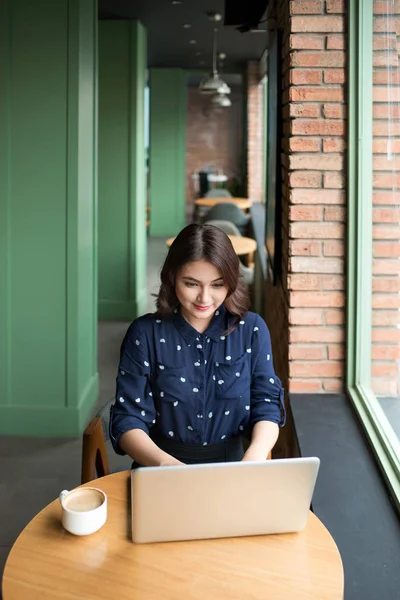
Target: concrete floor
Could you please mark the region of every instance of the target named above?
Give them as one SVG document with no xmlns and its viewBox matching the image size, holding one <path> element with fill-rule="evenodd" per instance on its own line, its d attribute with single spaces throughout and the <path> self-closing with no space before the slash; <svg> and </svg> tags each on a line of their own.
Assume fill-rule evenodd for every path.
<svg viewBox="0 0 400 600">
<path fill-rule="evenodd" d="M 2 576 L 4 565 L 11 547 L 18 535 L 31 519 L 45 506 L 56 498 L 62 489 L 70 489 L 80 484 L 81 456 L 81 439 L 67 439 L 7 437 L 0 438 L 0 581 Z M 114 395 L 114 385 L 119 356 L 120 344 L 129 324 L 128 322 L 100 322 L 98 332 L 98 366 L 100 381 L 99 399 L 94 413 Z M 157 292 L 160 269 L 167 251 L 164 239 L 149 239 L 148 250 L 148 287 L 149 297 L 147 311 L 154 312 L 154 298 L 149 294 Z M 109 454 L 110 466 L 112 470 L 130 466 L 131 460 L 114 454 L 112 450 Z"/>
</svg>

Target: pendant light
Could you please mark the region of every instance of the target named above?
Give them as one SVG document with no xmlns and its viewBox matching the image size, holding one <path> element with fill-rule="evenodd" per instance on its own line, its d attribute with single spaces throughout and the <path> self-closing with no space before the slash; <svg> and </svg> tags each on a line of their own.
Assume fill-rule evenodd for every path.
<svg viewBox="0 0 400 600">
<path fill-rule="evenodd" d="M 224 107 L 228 107 L 232 106 L 232 103 L 230 99 L 226 94 L 218 93 L 212 97 L 211 101 L 215 106 Z"/>
<path fill-rule="evenodd" d="M 230 94 L 230 89 L 226 82 L 220 78 L 217 68 L 217 37 L 218 31 L 217 27 L 214 27 L 213 34 L 213 41 L 212 74 L 204 79 L 200 84 L 199 89 L 202 94 Z M 221 19 L 221 15 L 214 13 L 208 16 L 209 18 L 216 23 Z"/>
</svg>

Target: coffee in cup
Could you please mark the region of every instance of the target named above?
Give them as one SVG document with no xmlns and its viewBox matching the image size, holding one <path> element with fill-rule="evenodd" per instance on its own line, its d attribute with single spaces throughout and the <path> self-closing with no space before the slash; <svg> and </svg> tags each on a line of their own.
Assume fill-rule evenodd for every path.
<svg viewBox="0 0 400 600">
<path fill-rule="evenodd" d="M 106 495 L 102 490 L 92 487 L 82 487 L 71 491 L 65 490 L 61 491 L 59 499 L 62 507 L 62 524 L 66 530 L 75 535 L 87 535 L 93 533 L 101 528 L 107 520 L 107 499 Z"/>
</svg>

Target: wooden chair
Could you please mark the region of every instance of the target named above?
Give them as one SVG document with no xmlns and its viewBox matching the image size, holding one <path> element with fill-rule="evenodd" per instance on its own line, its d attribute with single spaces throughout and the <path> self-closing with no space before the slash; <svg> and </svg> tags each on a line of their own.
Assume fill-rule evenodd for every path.
<svg viewBox="0 0 400 600">
<path fill-rule="evenodd" d="M 98 477 L 102 477 L 110 474 L 109 463 L 107 453 L 106 444 L 109 440 L 109 422 L 110 406 L 114 403 L 114 398 L 103 407 L 89 423 L 83 433 L 82 456 L 81 479 L 81 484 L 92 481 Z M 271 452 L 266 459 L 272 459 Z"/>
<path fill-rule="evenodd" d="M 93 480 L 97 477 L 102 477 L 110 474 L 109 464 L 106 446 L 106 442 L 109 441 L 109 420 L 110 408 L 115 399 L 112 399 L 103 407 L 89 423 L 83 433 L 82 453 L 81 484 L 83 484 Z"/>
</svg>

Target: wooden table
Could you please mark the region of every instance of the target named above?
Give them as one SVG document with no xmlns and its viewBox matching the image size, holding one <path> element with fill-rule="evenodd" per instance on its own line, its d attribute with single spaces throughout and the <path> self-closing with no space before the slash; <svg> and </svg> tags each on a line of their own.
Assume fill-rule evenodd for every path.
<svg viewBox="0 0 400 600">
<path fill-rule="evenodd" d="M 233 247 L 235 251 L 238 256 L 245 255 L 254 253 L 257 247 L 257 242 L 253 239 L 248 237 L 242 236 L 236 236 L 230 235 L 228 236 L 232 243 Z M 171 246 L 172 242 L 174 241 L 175 237 L 171 237 L 166 240 L 167 247 Z"/>
<path fill-rule="evenodd" d="M 17 539 L 8 558 L 3 575 L 3 600 L 73 600 L 77 598 L 89 600 L 204 600 L 338 600 L 343 598 L 343 568 L 338 550 L 330 534 L 314 514 L 310 512 L 307 527 L 303 532 L 291 534 L 137 545 L 131 541 L 130 505 L 130 471 L 124 471 L 97 480 L 86 485 L 96 485 L 108 495 L 108 520 L 101 530 L 87 537 L 76 537 L 64 531 L 60 522 L 61 508 L 58 500 L 51 503 L 30 522 Z"/>
<path fill-rule="evenodd" d="M 211 208 L 217 204 L 230 203 L 236 204 L 240 209 L 245 210 L 250 209 L 252 205 L 251 200 L 246 198 L 224 197 L 216 197 L 214 198 L 209 197 L 205 198 L 199 198 L 194 200 L 196 207 L 202 207 Z"/>
</svg>

